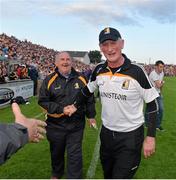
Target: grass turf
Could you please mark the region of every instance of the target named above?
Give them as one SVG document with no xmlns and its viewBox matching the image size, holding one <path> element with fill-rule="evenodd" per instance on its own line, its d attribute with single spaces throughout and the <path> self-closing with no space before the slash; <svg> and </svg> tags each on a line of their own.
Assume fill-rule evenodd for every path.
<svg viewBox="0 0 176 180">
<path fill-rule="evenodd" d="M 157 142 L 156 151 L 155 155 L 147 159 L 142 158 L 140 166 L 134 178 L 139 179 L 172 179 L 176 178 L 176 155 L 175 151 L 176 147 L 176 85 L 176 77 L 170 78 L 165 78 L 165 85 L 163 89 L 164 101 L 164 111 L 163 126 L 165 130 L 164 132 L 157 132 Z M 50 166 L 50 159 L 49 146 L 46 139 L 38 144 L 28 144 L 14 155 L 4 165 L 0 166 L 0 179 L 46 179 L 50 178 L 51 167 Z M 83 145 L 83 159 L 84 163 L 83 172 L 83 178 L 87 178 L 87 172 L 89 168 L 91 160 L 94 154 L 94 148 L 97 141 L 98 133 L 95 129 L 90 128 L 86 125 L 84 136 Z M 37 101 L 35 97 L 30 99 L 30 105 L 22 105 L 21 108 L 23 113 L 28 117 L 34 117 L 42 112 L 41 108 L 37 105 Z M 0 109 L 0 122 L 13 122 L 13 116 L 10 107 L 4 109 Z M 95 174 L 92 178 L 96 179 L 99 178 L 103 178 L 103 174 L 101 166 L 99 159 L 97 165 L 95 164 L 96 169 Z M 101 107 L 98 101 L 96 106 L 97 110 L 97 116 L 98 126 L 100 127 L 101 123 L 100 116 Z M 40 115 L 39 119 L 44 119 L 44 115 Z"/>
</svg>

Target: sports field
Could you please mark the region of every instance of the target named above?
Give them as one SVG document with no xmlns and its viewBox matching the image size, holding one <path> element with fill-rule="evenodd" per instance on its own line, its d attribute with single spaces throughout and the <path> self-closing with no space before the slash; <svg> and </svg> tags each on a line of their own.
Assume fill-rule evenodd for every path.
<svg viewBox="0 0 176 180">
<path fill-rule="evenodd" d="M 163 126 L 165 130 L 164 132 L 157 132 L 157 142 L 156 151 L 155 155 L 147 159 L 142 158 L 141 164 L 139 169 L 137 173 L 134 178 L 139 179 L 162 179 L 176 179 L 176 78 L 174 77 L 172 78 L 165 78 L 165 85 L 163 90 L 164 100 L 164 106 L 165 108 L 164 113 Z M 38 144 L 29 144 L 19 151 L 9 160 L 5 164 L 0 167 L 0 179 L 50 179 L 50 159 L 49 148 L 47 140 L 44 140 Z M 90 128 L 86 125 L 84 136 L 83 147 L 83 155 L 84 161 L 83 178 L 87 178 L 94 179 L 103 178 L 103 175 L 99 159 L 99 140 L 98 136 L 100 128 L 97 130 Z M 37 103 L 37 99 L 34 97 L 30 99 L 30 104 L 21 106 L 23 113 L 28 117 L 36 117 L 40 119 L 44 119 L 44 115 L 43 115 L 41 110 Z M 0 109 L 0 122 L 12 122 L 13 116 L 10 107 L 4 109 Z M 100 114 L 101 110 L 99 101 L 96 103 L 98 127 L 101 127 Z"/>
</svg>

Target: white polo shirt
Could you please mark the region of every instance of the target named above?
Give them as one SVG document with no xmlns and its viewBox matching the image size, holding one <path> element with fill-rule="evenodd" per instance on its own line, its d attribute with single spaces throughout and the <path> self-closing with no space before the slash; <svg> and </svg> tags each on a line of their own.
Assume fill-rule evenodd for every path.
<svg viewBox="0 0 176 180">
<path fill-rule="evenodd" d="M 155 81 L 163 81 L 164 76 L 164 72 L 162 70 L 162 72 L 158 74 L 155 70 L 154 70 L 150 73 L 149 78 L 154 86 L 158 92 L 159 94 L 161 92 L 160 88 L 157 88 L 155 84 Z"/>
<path fill-rule="evenodd" d="M 94 92 L 97 86 L 98 87 L 100 94 L 102 106 L 102 122 L 105 127 L 111 130 L 121 132 L 128 132 L 136 129 L 141 126 L 144 122 L 143 110 L 144 100 L 147 104 L 157 98 L 159 95 L 156 90 L 149 81 L 148 77 L 142 67 L 135 64 L 131 64 L 130 60 L 124 55 L 126 63 L 122 67 L 120 71 L 113 74 L 110 70 L 105 64 L 101 64 L 97 67 L 93 73 L 91 80 L 88 84 L 88 88 L 90 92 Z"/>
</svg>

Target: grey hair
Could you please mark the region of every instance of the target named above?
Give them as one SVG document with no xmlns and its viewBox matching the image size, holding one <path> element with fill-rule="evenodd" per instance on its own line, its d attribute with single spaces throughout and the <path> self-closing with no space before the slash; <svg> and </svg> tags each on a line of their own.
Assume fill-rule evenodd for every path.
<svg viewBox="0 0 176 180">
<path fill-rule="evenodd" d="M 71 60 L 72 60 L 72 58 L 69 52 L 65 51 L 59 51 L 61 52 L 57 52 L 55 55 L 55 62 L 58 56 L 59 57 L 61 54 L 66 53 L 68 54 Z"/>
</svg>

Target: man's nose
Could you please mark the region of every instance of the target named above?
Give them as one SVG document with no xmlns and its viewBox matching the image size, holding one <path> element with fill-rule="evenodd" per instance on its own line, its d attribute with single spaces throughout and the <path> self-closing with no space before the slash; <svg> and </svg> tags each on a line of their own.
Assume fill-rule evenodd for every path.
<svg viewBox="0 0 176 180">
<path fill-rule="evenodd" d="M 112 48 L 111 44 L 108 44 L 107 49 L 109 52 L 113 50 L 113 46 Z"/>
</svg>

